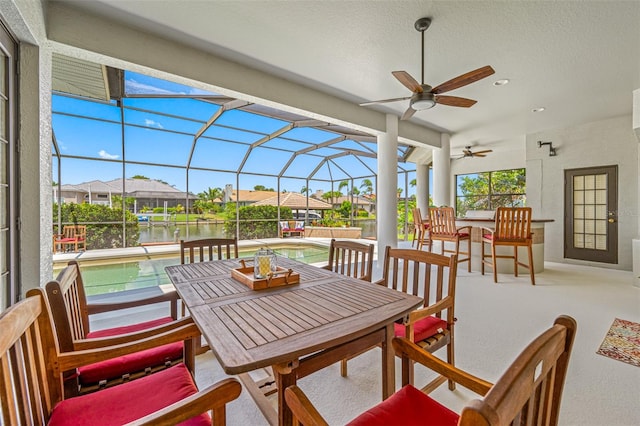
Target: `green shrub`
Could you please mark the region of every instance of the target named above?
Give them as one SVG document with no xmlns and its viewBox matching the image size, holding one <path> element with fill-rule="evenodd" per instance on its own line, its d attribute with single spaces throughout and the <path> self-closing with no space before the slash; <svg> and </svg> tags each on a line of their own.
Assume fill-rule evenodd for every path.
<svg viewBox="0 0 640 426">
<path fill-rule="evenodd" d="M 111 208 L 105 205 L 87 204 L 63 203 L 61 206 L 61 217 L 63 226 L 71 224 L 83 225 L 87 225 L 87 238 L 86 243 L 87 249 L 122 248 L 122 225 L 123 211 L 119 208 Z M 139 245 L 139 230 L 137 216 L 128 211 L 125 211 L 126 225 L 126 247 Z M 58 204 L 53 204 L 53 213 L 54 233 L 61 233 L 57 226 L 58 222 Z"/>
<path fill-rule="evenodd" d="M 264 238 L 274 238 L 278 236 L 278 208 L 275 206 L 266 206 L 248 206 L 240 207 L 239 212 L 240 226 L 239 239 L 246 240 Z M 235 203 L 227 203 L 225 214 L 226 219 L 224 224 L 225 232 L 228 236 L 234 236 L 236 233 L 236 210 Z M 280 207 L 280 218 L 283 220 L 290 220 L 294 218 L 291 209 L 286 207 Z"/>
</svg>

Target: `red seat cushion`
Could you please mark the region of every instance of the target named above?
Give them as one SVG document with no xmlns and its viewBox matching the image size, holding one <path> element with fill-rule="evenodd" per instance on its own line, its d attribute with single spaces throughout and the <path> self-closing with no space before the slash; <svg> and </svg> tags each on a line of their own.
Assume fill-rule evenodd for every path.
<svg viewBox="0 0 640 426">
<path fill-rule="evenodd" d="M 468 233 L 467 233 L 461 232 L 463 233 L 458 233 L 458 237 L 461 238 L 467 238 L 471 235 Z"/>
<path fill-rule="evenodd" d="M 484 234 L 483 237 L 485 239 L 493 240 L 491 239 L 493 239 L 493 235 L 491 234 Z"/>
<path fill-rule="evenodd" d="M 447 327 L 447 322 L 439 318 L 432 316 L 430 316 L 418 321 L 414 325 L 414 342 L 418 342 L 436 334 L 448 328 Z M 406 337 L 404 324 L 394 323 L 395 337 Z"/>
<path fill-rule="evenodd" d="M 198 392 L 190 373 L 183 363 L 170 368 L 142 378 L 96 392 L 64 400 L 55 406 L 49 422 L 49 426 L 66 425 L 121 425 L 135 420 L 159 410 Z M 211 425 L 211 418 L 205 413 L 180 424 L 190 426 Z"/>
<path fill-rule="evenodd" d="M 60 239 L 56 239 L 56 242 L 74 242 L 77 240 L 74 238 L 62 238 Z"/>
<path fill-rule="evenodd" d="M 384 401 L 355 418 L 347 425 L 354 426 L 366 425 L 370 426 L 381 425 L 379 426 L 398 425 L 407 426 L 418 425 L 422 426 L 426 425 L 451 426 L 457 425 L 459 415 L 440 404 L 419 390 L 410 385 L 407 385 Z"/>
<path fill-rule="evenodd" d="M 78 369 L 80 384 L 93 384 L 103 380 L 107 380 L 120 377 L 125 374 L 137 372 L 145 370 L 145 368 L 163 365 L 167 361 L 173 361 L 181 358 L 183 354 L 183 342 L 176 342 L 116 358 L 84 366 Z M 114 336 L 144 330 L 174 321 L 171 317 L 167 317 L 159 319 L 131 325 L 115 328 L 96 331 L 88 334 L 86 338 L 94 338 Z"/>
</svg>

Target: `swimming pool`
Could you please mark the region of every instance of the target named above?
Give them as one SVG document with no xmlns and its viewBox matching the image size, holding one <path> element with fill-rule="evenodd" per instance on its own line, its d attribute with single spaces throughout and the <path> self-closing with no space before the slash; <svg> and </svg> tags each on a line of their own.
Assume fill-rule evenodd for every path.
<svg viewBox="0 0 640 426">
<path fill-rule="evenodd" d="M 180 264 L 180 259 L 178 253 L 173 257 L 150 257 L 146 259 L 138 259 L 130 261 L 123 259 L 111 260 L 115 263 L 95 262 L 90 261 L 79 262 L 87 296 L 157 286 L 170 283 L 164 269 L 167 266 Z M 311 245 L 293 246 L 274 247 L 273 250 L 280 256 L 291 258 L 308 264 L 326 262 L 328 258 L 328 247 Z M 258 248 L 248 250 L 242 250 L 238 253 L 240 258 L 252 258 Z M 61 268 L 56 268 L 54 272 L 54 277 L 58 274 Z"/>
</svg>

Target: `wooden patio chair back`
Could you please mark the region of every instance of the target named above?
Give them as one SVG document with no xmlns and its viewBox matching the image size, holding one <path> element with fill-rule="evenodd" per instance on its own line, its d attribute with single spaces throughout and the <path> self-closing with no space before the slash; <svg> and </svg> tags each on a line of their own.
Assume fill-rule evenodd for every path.
<svg viewBox="0 0 640 426">
<path fill-rule="evenodd" d="M 450 253 L 457 255 L 458 259 L 458 263 L 468 262 L 468 272 L 471 272 L 471 226 L 467 226 L 457 227 L 455 213 L 453 207 L 439 207 L 435 208 L 430 208 L 429 212 L 430 216 L 430 230 L 429 251 L 432 251 L 433 241 L 441 241 L 441 254 Z M 460 242 L 467 241 L 467 247 L 466 251 L 460 250 Z M 455 245 L 454 249 L 448 249 L 445 245 L 448 241 Z"/>
<path fill-rule="evenodd" d="M 508 425 L 537 426 L 557 426 L 560 406 L 570 356 L 577 327 L 575 319 L 563 315 L 556 319 L 553 326 L 536 337 L 517 357 L 495 384 L 486 381 L 447 363 L 405 338 L 394 338 L 392 343 L 402 365 L 402 388 L 389 398 L 363 413 L 348 423 L 348 425 L 389 424 L 456 424 L 462 426 L 497 426 Z M 413 385 L 410 370 L 413 363 L 419 363 L 436 372 L 454 380 L 459 384 L 484 398 L 470 401 L 458 415 L 429 396 L 428 391 L 416 389 Z M 294 422 L 306 426 L 319 426 L 328 424 L 300 388 L 294 385 L 285 389 L 285 399 L 294 416 Z"/>
<path fill-rule="evenodd" d="M 481 253 L 482 267 L 481 271 L 484 276 L 485 266 L 489 266 L 493 269 L 494 280 L 497 284 L 497 259 L 503 258 L 513 260 L 514 275 L 518 277 L 518 266 L 528 269 L 532 286 L 535 285 L 535 277 L 532 246 L 533 242 L 531 230 L 532 210 L 530 207 L 499 207 L 496 212 L 494 229 L 482 228 L 482 251 Z M 528 264 L 519 261 L 518 256 L 518 247 L 527 247 Z M 501 246 L 506 246 L 513 247 L 513 254 L 509 255 L 505 254 L 497 254 L 497 247 Z M 489 244 L 491 247 L 491 254 L 485 254 L 485 244 Z"/>
<path fill-rule="evenodd" d="M 414 226 L 413 239 L 411 247 L 413 247 L 415 242 L 417 242 L 417 249 L 421 250 L 424 245 L 429 244 L 430 232 L 430 223 L 429 219 L 423 218 L 420 208 L 416 207 L 412 211 Z"/>
<path fill-rule="evenodd" d="M 87 424 L 105 416 L 122 419 L 115 421 L 125 423 L 136 419 L 137 415 L 122 409 L 123 404 L 128 403 L 140 413 L 141 420 L 138 424 L 174 424 L 200 415 L 208 410 L 213 411 L 213 424 L 225 425 L 225 404 L 239 396 L 242 386 L 234 379 L 228 379 L 218 383 L 203 391 L 198 391 L 188 371 L 183 367 L 177 366 L 163 373 L 169 380 L 165 381 L 166 389 L 156 389 L 155 392 L 166 392 L 167 397 L 150 402 L 139 384 L 134 381 L 118 385 L 123 389 L 118 392 L 88 394 L 74 398 L 65 398 L 63 391 L 63 371 L 101 360 L 113 353 L 128 353 L 158 344 L 152 339 L 127 345 L 122 344 L 101 350 L 85 350 L 79 353 L 60 353 L 45 294 L 41 289 L 36 289 L 32 294 L 0 314 L 0 424 L 13 425 L 45 425 L 51 422 L 66 422 L 70 424 Z M 166 334 L 156 339 L 164 343 L 173 340 L 187 339 L 199 332 L 192 322 L 170 336 Z M 212 422 L 208 415 L 204 415 L 199 420 Z M 153 381 L 158 387 L 158 380 L 149 376 L 146 381 Z"/>
<path fill-rule="evenodd" d="M 385 252 L 382 279 L 375 283 L 403 292 L 424 298 L 423 307 L 410 313 L 403 323 L 395 325 L 395 335 L 408 338 L 430 352 L 446 347 L 448 362 L 454 366 L 454 356 L 455 292 L 457 273 L 457 259 L 456 255 L 448 256 L 411 249 L 400 249 L 387 246 Z M 432 380 L 428 386 L 434 389 L 446 381 L 444 377 L 440 376 Z M 347 372 L 346 359 L 340 369 L 344 377 Z M 454 381 L 450 380 L 449 387 L 452 391 L 455 385 Z"/>
<path fill-rule="evenodd" d="M 87 300 L 84 282 L 78 262 L 70 261 L 59 273 L 55 279 L 47 283 L 44 288 L 49 305 L 59 348 L 62 353 L 80 350 L 98 337 L 103 339 L 107 336 L 114 336 L 137 332 L 145 332 L 149 335 L 165 332 L 169 328 L 176 327 L 181 323 L 177 318 L 177 305 L 178 297 L 176 291 L 162 292 L 156 296 L 113 303 L 90 304 Z M 65 390 L 67 397 L 89 392 L 105 387 L 109 387 L 128 379 L 142 376 L 182 361 L 192 369 L 196 363 L 190 350 L 184 357 L 182 349 L 176 347 L 167 353 L 168 357 L 161 360 L 150 355 L 144 367 L 126 368 L 122 375 L 102 378 L 96 382 L 84 381 L 83 375 L 72 371 L 66 372 Z M 95 332 L 90 328 L 90 315 L 138 307 L 160 303 L 168 304 L 168 316 L 143 323 L 129 325 L 123 329 L 103 330 Z M 128 364 L 123 361 L 121 369 Z M 89 377 L 96 375 L 89 372 Z"/>
<path fill-rule="evenodd" d="M 238 246 L 236 238 L 208 238 L 188 241 L 180 240 L 180 250 L 181 264 L 225 259 L 238 258 Z"/>
<path fill-rule="evenodd" d="M 527 239 L 531 238 L 531 219 L 532 209 L 529 207 L 499 207 L 496 212 L 494 237 L 497 242 L 518 242 L 525 243 Z"/>
<path fill-rule="evenodd" d="M 457 232 L 455 212 L 453 207 L 434 207 L 429 209 L 430 215 L 430 226 L 432 234 L 441 237 L 448 237 L 453 238 Z"/>
<path fill-rule="evenodd" d="M 331 239 L 330 244 L 328 264 L 324 268 L 340 274 L 370 282 L 372 278 L 373 262 L 374 244 L 365 244 L 352 241 Z"/>
</svg>

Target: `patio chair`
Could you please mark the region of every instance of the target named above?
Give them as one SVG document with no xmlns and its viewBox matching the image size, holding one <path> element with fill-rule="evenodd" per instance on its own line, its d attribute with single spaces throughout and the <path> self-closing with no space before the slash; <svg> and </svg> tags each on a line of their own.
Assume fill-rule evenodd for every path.
<svg viewBox="0 0 640 426">
<path fill-rule="evenodd" d="M 551 327 L 534 339 L 517 357 L 494 385 L 444 362 L 405 338 L 394 338 L 392 342 L 397 355 L 402 358 L 402 388 L 389 398 L 361 414 L 347 424 L 354 425 L 458 425 L 470 426 L 485 425 L 530 425 L 557 426 L 564 382 L 577 326 L 573 317 L 559 316 Z M 419 363 L 432 370 L 447 377 L 484 398 L 471 400 L 458 414 L 433 399 L 423 390 L 418 390 L 410 379 L 408 372 L 411 363 Z M 294 421 L 305 426 L 328 425 L 300 388 L 294 385 L 285 389 L 285 400 L 293 413 Z"/>
<path fill-rule="evenodd" d="M 531 284 L 535 286 L 535 277 L 533 261 L 532 244 L 531 221 L 532 209 L 529 207 L 499 207 L 496 212 L 495 219 L 495 229 L 482 227 L 482 252 L 481 256 L 482 264 L 482 276 L 485 272 L 485 265 L 491 266 L 493 272 L 494 282 L 497 283 L 497 267 L 496 260 L 500 258 L 513 259 L 513 265 L 515 277 L 518 277 L 518 267 L 521 266 L 529 270 Z M 526 247 L 528 254 L 528 265 L 518 261 L 518 247 Z M 496 254 L 496 248 L 503 246 L 513 247 L 513 255 Z M 491 254 L 485 254 L 485 244 L 490 244 L 491 248 Z M 486 260 L 487 256 L 491 258 L 491 261 Z"/>
<path fill-rule="evenodd" d="M 208 261 L 225 259 L 238 258 L 238 246 L 236 238 L 208 238 L 186 241 L 180 239 L 180 250 L 181 264 Z M 216 255 L 214 258 L 214 252 Z"/>
<path fill-rule="evenodd" d="M 304 221 L 279 221 L 280 234 L 280 238 L 284 238 L 285 235 L 292 236 L 296 234 L 301 237 L 304 237 L 305 229 L 305 225 Z"/>
<path fill-rule="evenodd" d="M 377 284 L 386 286 L 402 292 L 413 294 L 424 298 L 423 307 L 411 312 L 403 323 L 395 323 L 395 337 L 406 337 L 429 352 L 434 352 L 446 346 L 448 364 L 454 365 L 454 326 L 456 319 L 454 315 L 455 295 L 457 272 L 457 255 L 447 256 L 411 249 L 397 249 L 386 246 L 383 271 L 383 278 Z M 434 389 L 446 381 L 445 377 L 439 376 L 428 385 L 430 389 Z M 454 380 L 449 379 L 449 390 L 455 390 Z M 346 360 L 343 360 L 342 372 L 346 375 Z M 409 374 L 414 375 L 411 368 Z"/>
<path fill-rule="evenodd" d="M 44 288 L 51 308 L 51 313 L 55 326 L 56 337 L 59 343 L 61 352 L 66 353 L 86 349 L 97 349 L 103 346 L 154 336 L 185 325 L 191 322 L 191 318 L 177 319 L 177 294 L 174 290 L 152 297 L 121 302 L 93 304 L 87 302 L 84 284 L 79 265 L 76 261 L 70 261 L 54 280 L 47 283 Z M 65 371 L 65 394 L 70 397 L 108 387 L 155 372 L 182 361 L 193 371 L 195 365 L 194 350 L 191 344 L 186 346 L 181 342 L 175 342 L 170 344 L 93 364 L 84 365 L 77 370 Z M 94 331 L 90 329 L 90 315 L 144 306 L 148 306 L 159 303 L 167 304 L 170 315 L 149 321 L 113 328 Z"/>
<path fill-rule="evenodd" d="M 130 340 L 116 345 L 97 348 L 83 347 L 80 352 L 60 352 L 58 343 L 45 295 L 41 288 L 37 291 L 0 314 L 0 328 L 2 335 L 0 342 L 0 423 L 7 425 L 79 425 L 84 424 L 119 425 L 135 421 L 139 424 L 175 424 L 189 420 L 188 424 L 212 424 L 221 426 L 226 423 L 226 404 L 238 397 L 241 391 L 241 385 L 236 379 L 230 378 L 218 382 L 200 392 L 197 388 L 187 367 L 181 363 L 155 374 L 93 393 L 69 398 L 63 394 L 64 371 L 76 370 L 91 363 L 99 362 L 168 344 L 188 340 L 200 334 L 193 322 L 142 340 Z"/>
<path fill-rule="evenodd" d="M 428 218 L 426 219 L 422 217 L 420 208 L 414 208 L 412 213 L 413 215 L 414 228 L 412 244 L 411 247 L 413 247 L 415 242 L 417 242 L 417 249 L 420 251 L 425 244 L 429 245 L 430 240 L 430 235 L 429 231 L 430 227 Z"/>
<path fill-rule="evenodd" d="M 374 244 L 364 244 L 352 241 L 332 239 L 330 243 L 328 263 L 324 268 L 347 276 L 371 282 L 372 277 Z"/>
<path fill-rule="evenodd" d="M 468 262 L 468 272 L 471 272 L 471 226 L 456 227 L 456 223 L 455 212 L 453 207 L 435 207 L 429 209 L 430 225 L 430 232 L 429 251 L 432 251 L 433 241 L 441 241 L 441 254 L 448 253 L 455 253 L 458 257 L 458 263 Z M 460 241 L 467 241 L 467 251 L 465 252 L 460 250 Z M 452 250 L 445 247 L 446 242 L 451 242 L 455 244 L 455 249 Z M 466 257 L 461 257 L 461 255 L 466 255 Z"/>
<path fill-rule="evenodd" d="M 201 239 L 186 241 L 180 239 L 180 248 L 181 264 L 216 260 L 238 258 L 238 246 L 236 238 L 210 238 L 206 239 Z M 195 351 L 196 355 L 203 354 L 209 350 L 209 345 L 200 338 L 196 340 L 196 346 Z M 182 314 L 184 315 L 184 305 Z"/>
<path fill-rule="evenodd" d="M 82 250 L 86 250 L 86 225 L 72 225 L 68 226 L 64 226 L 62 233 L 53 235 L 53 249 L 54 253 L 61 251 L 66 252 L 72 248 L 74 253 Z"/>
</svg>

